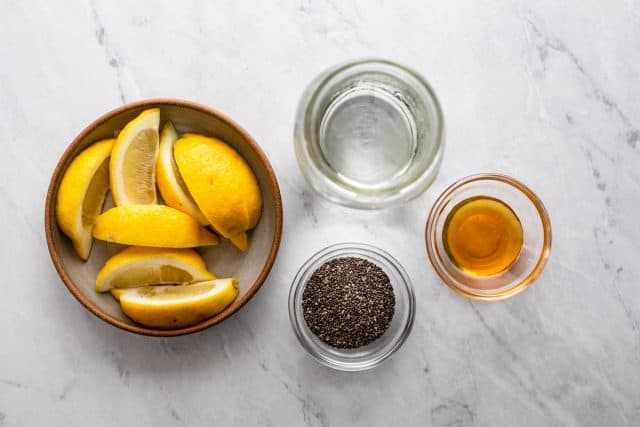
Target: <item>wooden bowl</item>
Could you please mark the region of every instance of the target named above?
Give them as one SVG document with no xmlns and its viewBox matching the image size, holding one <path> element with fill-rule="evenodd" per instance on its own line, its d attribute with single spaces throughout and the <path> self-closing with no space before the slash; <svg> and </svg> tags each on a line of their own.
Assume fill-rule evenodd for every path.
<svg viewBox="0 0 640 427">
<path fill-rule="evenodd" d="M 175 336 L 197 332 L 221 322 L 237 311 L 252 298 L 264 282 L 274 263 L 279 247 L 282 229 L 282 204 L 278 184 L 273 170 L 266 156 L 252 137 L 236 123 L 216 110 L 187 101 L 170 99 L 151 99 L 125 105 L 101 116 L 80 133 L 63 154 L 54 171 L 48 190 L 45 208 L 45 228 L 48 247 L 54 265 L 64 283 L 77 300 L 91 312 L 103 320 L 119 328 L 139 334 L 155 336 Z M 219 277 L 237 276 L 240 286 L 240 292 L 233 304 L 217 315 L 192 326 L 169 330 L 145 327 L 129 319 L 121 310 L 119 305 L 110 294 L 100 294 L 95 291 L 95 277 L 108 258 L 125 246 L 95 240 L 89 260 L 84 263 L 74 251 L 70 241 L 59 229 L 56 218 L 55 208 L 59 184 L 69 164 L 76 155 L 87 146 L 102 139 L 113 137 L 131 120 L 144 110 L 153 107 L 161 107 L 161 124 L 166 120 L 171 120 L 180 133 L 188 131 L 217 137 L 234 147 L 247 161 L 256 175 L 263 196 L 263 211 L 257 227 L 249 233 L 249 249 L 243 253 L 237 249 L 224 238 L 218 246 L 198 248 L 209 268 Z"/>
</svg>

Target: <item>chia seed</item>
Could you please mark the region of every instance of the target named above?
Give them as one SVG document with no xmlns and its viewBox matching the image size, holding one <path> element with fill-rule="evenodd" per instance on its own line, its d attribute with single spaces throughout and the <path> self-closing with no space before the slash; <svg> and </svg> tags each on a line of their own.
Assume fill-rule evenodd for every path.
<svg viewBox="0 0 640 427">
<path fill-rule="evenodd" d="M 313 273 L 307 282 L 302 297 L 302 306 L 304 318 L 312 333 L 325 343 L 335 348 L 352 349 L 362 347 L 376 340 L 388 329 L 395 310 L 395 297 L 389 277 L 379 266 L 362 258 L 354 257 L 342 257 L 326 262 Z"/>
</svg>

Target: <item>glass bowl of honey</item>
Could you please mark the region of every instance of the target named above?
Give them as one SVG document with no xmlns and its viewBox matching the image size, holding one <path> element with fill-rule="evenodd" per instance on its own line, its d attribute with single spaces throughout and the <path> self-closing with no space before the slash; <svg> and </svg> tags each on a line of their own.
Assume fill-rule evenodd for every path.
<svg viewBox="0 0 640 427">
<path fill-rule="evenodd" d="M 490 301 L 509 298 L 521 292 L 533 283 L 542 272 L 550 255 L 551 243 L 551 225 L 547 211 L 540 199 L 524 184 L 508 176 L 499 174 L 479 174 L 464 178 L 447 187 L 433 205 L 426 224 L 425 235 L 428 256 L 438 275 L 454 291 L 468 298 Z"/>
</svg>

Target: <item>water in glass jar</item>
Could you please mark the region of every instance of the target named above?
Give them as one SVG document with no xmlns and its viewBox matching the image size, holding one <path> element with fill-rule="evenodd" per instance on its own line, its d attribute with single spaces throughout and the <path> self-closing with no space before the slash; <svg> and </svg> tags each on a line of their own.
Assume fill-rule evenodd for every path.
<svg viewBox="0 0 640 427">
<path fill-rule="evenodd" d="M 384 187 L 396 177 L 401 175 L 410 165 L 416 151 L 416 127 L 412 113 L 398 95 L 384 87 L 364 83 L 346 90 L 334 99 L 327 107 L 320 126 L 320 147 L 325 160 L 341 179 L 355 187 L 369 190 Z"/>
</svg>

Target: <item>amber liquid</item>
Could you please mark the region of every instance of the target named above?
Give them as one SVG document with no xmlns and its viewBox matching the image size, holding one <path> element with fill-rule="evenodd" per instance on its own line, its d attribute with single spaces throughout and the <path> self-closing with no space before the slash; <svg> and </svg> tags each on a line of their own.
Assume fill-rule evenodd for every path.
<svg viewBox="0 0 640 427">
<path fill-rule="evenodd" d="M 523 243 L 523 230 L 520 221 L 515 213 L 507 204 L 497 199 L 486 196 L 477 196 L 465 200 L 457 204 L 451 211 L 445 221 L 442 236 L 445 250 L 452 262 L 465 273 L 476 276 L 492 276 L 502 273 L 514 264 L 520 253 Z"/>
</svg>

